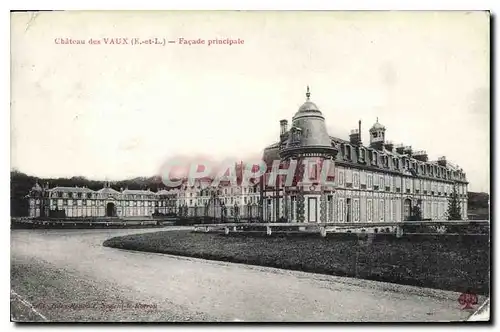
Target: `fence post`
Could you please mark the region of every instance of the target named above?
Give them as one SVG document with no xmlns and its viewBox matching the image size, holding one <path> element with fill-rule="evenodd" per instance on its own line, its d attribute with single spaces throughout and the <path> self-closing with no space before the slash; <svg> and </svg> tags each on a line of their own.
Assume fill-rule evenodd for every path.
<svg viewBox="0 0 500 332">
<path fill-rule="evenodd" d="M 229 228 L 227 227 L 224 228 L 225 235 L 229 235 Z"/>
<path fill-rule="evenodd" d="M 320 227 L 320 233 L 321 237 L 326 237 L 326 227 Z"/>
<path fill-rule="evenodd" d="M 272 231 L 270 226 L 266 226 L 266 233 L 269 237 L 272 233 Z"/>
<path fill-rule="evenodd" d="M 403 235 L 403 227 L 401 226 L 397 226 L 396 229 L 396 236 L 397 238 L 401 238 Z"/>
</svg>

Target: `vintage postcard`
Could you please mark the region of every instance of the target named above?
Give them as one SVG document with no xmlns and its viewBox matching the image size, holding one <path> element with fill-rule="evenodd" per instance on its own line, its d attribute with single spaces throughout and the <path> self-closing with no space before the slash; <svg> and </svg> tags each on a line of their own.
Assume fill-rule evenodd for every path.
<svg viewBox="0 0 500 332">
<path fill-rule="evenodd" d="M 489 321 L 490 269 L 490 13 L 486 11 L 57 11 L 50 12 L 11 12 L 11 322 L 445 322 Z"/>
</svg>

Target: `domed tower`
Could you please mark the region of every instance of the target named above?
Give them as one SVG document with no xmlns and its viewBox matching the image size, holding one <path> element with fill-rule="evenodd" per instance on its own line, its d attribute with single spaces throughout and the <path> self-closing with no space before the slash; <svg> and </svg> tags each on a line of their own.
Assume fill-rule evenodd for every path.
<svg viewBox="0 0 500 332">
<path fill-rule="evenodd" d="M 308 85 L 306 95 L 306 100 L 296 113 L 292 119 L 292 124 L 289 133 L 287 141 L 280 153 L 280 158 L 285 159 L 291 157 L 299 157 L 305 154 L 309 156 L 328 157 L 330 156 L 335 157 L 338 151 L 333 145 L 326 129 L 325 119 L 316 104 L 310 100 L 310 91 Z"/>
<path fill-rule="evenodd" d="M 306 100 L 293 117 L 291 126 L 286 135 L 281 135 L 286 139 L 282 142 L 279 156 L 283 164 L 287 164 L 292 160 L 297 161 L 296 178 L 292 187 L 283 187 L 284 214 L 289 221 L 300 222 L 326 222 L 327 213 L 326 200 L 326 194 L 334 190 L 331 186 L 321 182 L 322 178 L 323 160 L 330 160 L 330 166 L 326 177 L 333 175 L 334 160 L 338 151 L 327 132 L 324 117 L 317 105 L 310 100 L 311 93 L 308 85 L 306 95 Z"/>
<path fill-rule="evenodd" d="M 376 122 L 370 129 L 370 147 L 380 150 L 382 150 L 385 142 L 385 133 L 386 129 L 383 125 L 378 122 L 378 116 Z"/>
</svg>

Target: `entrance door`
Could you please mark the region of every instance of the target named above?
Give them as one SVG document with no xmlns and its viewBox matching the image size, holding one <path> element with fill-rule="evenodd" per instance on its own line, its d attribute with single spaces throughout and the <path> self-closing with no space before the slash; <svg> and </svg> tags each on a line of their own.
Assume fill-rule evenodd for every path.
<svg viewBox="0 0 500 332">
<path fill-rule="evenodd" d="M 112 202 L 108 203 L 107 202 L 106 209 L 106 216 L 111 217 L 115 215 L 115 207 L 114 203 L 110 203 Z"/>
<path fill-rule="evenodd" d="M 351 200 L 352 199 L 348 198 L 346 200 L 346 222 L 351 222 Z"/>
<path fill-rule="evenodd" d="M 411 213 L 411 201 L 410 199 L 406 199 L 404 200 L 403 213 L 403 219 L 404 221 L 408 221 L 410 219 Z"/>
</svg>

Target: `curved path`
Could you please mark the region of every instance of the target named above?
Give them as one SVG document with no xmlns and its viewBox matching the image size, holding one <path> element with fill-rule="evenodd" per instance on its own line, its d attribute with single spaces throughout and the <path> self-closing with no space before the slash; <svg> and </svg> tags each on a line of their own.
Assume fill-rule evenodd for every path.
<svg viewBox="0 0 500 332">
<path fill-rule="evenodd" d="M 96 230 L 12 230 L 11 237 L 11 306 L 14 320 L 83 321 L 311 321 L 366 321 L 435 321 L 466 320 L 472 311 L 462 310 L 458 302 L 458 293 L 300 272 L 149 253 L 133 252 L 103 247 L 101 242 L 113 236 L 154 231 L 159 229 Z"/>
</svg>

